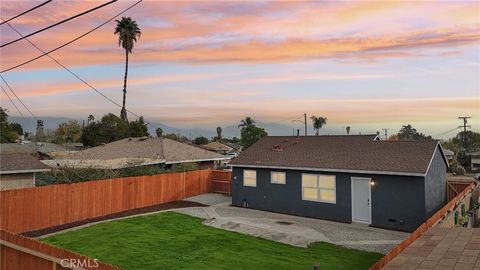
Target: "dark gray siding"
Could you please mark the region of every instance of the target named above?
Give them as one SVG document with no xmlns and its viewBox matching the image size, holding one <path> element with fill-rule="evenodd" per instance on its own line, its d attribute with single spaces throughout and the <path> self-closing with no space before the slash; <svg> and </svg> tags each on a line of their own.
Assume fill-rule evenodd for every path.
<svg viewBox="0 0 480 270">
<path fill-rule="evenodd" d="M 446 192 L 447 187 L 446 172 L 447 166 L 445 162 L 441 152 L 439 148 L 437 147 L 425 179 L 425 205 L 426 217 L 428 218 L 441 208 L 446 204 L 447 197 Z"/>
<path fill-rule="evenodd" d="M 425 221 L 424 177 L 415 177 L 384 175 L 371 176 L 375 180 L 375 184 L 371 191 L 372 197 L 372 226 L 412 232 L 414 230 Z"/>
<path fill-rule="evenodd" d="M 307 201 L 302 200 L 302 192 L 301 173 L 311 173 L 316 174 L 319 172 L 309 172 L 290 170 L 274 170 L 277 171 L 286 171 L 286 184 L 274 184 L 270 183 L 270 169 L 256 169 L 257 173 L 257 187 L 249 187 L 243 186 L 243 169 L 238 168 L 234 168 L 232 176 L 233 178 L 233 187 L 232 204 L 238 206 L 242 206 L 245 199 L 248 203 L 248 207 L 252 208 L 287 213 L 312 217 L 347 222 L 351 222 L 351 190 L 350 181 L 342 175 L 337 175 L 336 180 L 336 204 Z M 321 173 L 331 175 L 333 173 Z"/>
<path fill-rule="evenodd" d="M 234 167 L 232 175 L 233 181 L 232 204 L 236 206 L 243 206 L 245 199 L 250 208 L 332 220 L 344 222 L 351 222 L 351 176 L 373 178 L 376 184 L 372 189 L 372 226 L 408 231 L 412 231 L 425 221 L 425 214 L 424 181 L 423 177 L 413 177 L 340 173 L 288 170 L 273 170 L 286 172 L 286 184 L 270 184 L 270 169 L 257 169 L 257 187 L 243 187 L 243 168 Z M 307 201 L 302 200 L 301 179 L 301 173 L 336 175 L 336 204 Z"/>
</svg>

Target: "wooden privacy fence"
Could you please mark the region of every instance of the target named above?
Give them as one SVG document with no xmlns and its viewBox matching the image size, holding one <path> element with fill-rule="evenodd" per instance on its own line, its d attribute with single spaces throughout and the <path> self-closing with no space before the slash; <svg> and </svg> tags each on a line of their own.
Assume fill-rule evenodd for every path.
<svg viewBox="0 0 480 270">
<path fill-rule="evenodd" d="M 212 170 L 200 170 L 196 171 L 160 174 L 154 175 L 91 181 L 79 183 L 55 185 L 41 187 L 0 191 L 0 229 L 16 233 L 32 231 L 91 218 L 98 217 L 118 212 L 174 201 L 201 194 L 211 192 L 211 180 Z"/>
<path fill-rule="evenodd" d="M 29 238 L 25 237 L 2 230 L 0 230 L 0 269 L 5 270 L 17 270 L 32 269 L 39 270 L 72 269 L 86 269 L 109 270 L 115 270 L 122 269 L 102 262 L 96 259 L 91 258 L 69 251 Z"/>
<path fill-rule="evenodd" d="M 231 195 L 231 182 L 232 184 L 231 176 L 232 172 L 230 171 L 212 171 L 212 192 L 226 194 Z"/>
<path fill-rule="evenodd" d="M 469 183 L 469 186 L 466 188 L 450 201 L 441 209 L 429 218 L 426 222 L 421 225 L 403 241 L 389 252 L 381 259 L 368 269 L 372 270 L 379 270 L 383 268 L 386 264 L 392 260 L 430 228 L 437 224 L 444 216 L 460 202 L 465 195 L 472 191 L 475 187 L 475 183 Z"/>
<path fill-rule="evenodd" d="M 460 193 L 464 190 L 469 187 L 472 182 L 460 181 L 447 181 L 447 201 L 451 201 L 454 198 Z"/>
</svg>

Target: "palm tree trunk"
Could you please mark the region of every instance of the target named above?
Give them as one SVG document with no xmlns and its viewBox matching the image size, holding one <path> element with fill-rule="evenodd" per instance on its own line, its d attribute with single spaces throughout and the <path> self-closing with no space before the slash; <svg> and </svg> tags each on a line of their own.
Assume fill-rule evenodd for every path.
<svg viewBox="0 0 480 270">
<path fill-rule="evenodd" d="M 120 118 L 125 121 L 128 122 L 126 108 L 125 109 L 126 99 L 126 89 L 127 83 L 128 65 L 128 50 L 125 50 L 126 54 L 126 59 L 125 74 L 124 79 L 123 96 L 123 100 L 122 107 L 121 111 Z"/>
</svg>

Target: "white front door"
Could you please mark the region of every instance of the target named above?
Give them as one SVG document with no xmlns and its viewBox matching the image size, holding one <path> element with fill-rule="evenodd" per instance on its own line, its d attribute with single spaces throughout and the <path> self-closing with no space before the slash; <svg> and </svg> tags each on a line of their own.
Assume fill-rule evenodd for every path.
<svg viewBox="0 0 480 270">
<path fill-rule="evenodd" d="M 370 183 L 371 179 L 369 178 L 351 177 L 352 202 L 352 222 L 359 222 L 364 223 L 371 224 L 371 196 Z"/>
</svg>

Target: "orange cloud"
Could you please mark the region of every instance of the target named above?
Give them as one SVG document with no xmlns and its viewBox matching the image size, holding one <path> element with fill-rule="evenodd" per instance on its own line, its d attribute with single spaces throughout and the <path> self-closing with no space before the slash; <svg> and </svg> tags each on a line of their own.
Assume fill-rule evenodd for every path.
<svg viewBox="0 0 480 270">
<path fill-rule="evenodd" d="M 199 3 L 191 2 L 154 2 L 143 3 L 127 14 L 137 19 L 143 30 L 143 34 L 132 57 L 132 62 L 180 61 L 194 63 L 239 62 L 250 62 L 254 63 L 288 61 L 317 58 L 331 58 L 354 61 L 373 61 L 386 58 L 422 55 L 411 50 L 419 49 L 459 47 L 465 45 L 478 45 L 480 38 L 480 18 L 474 14 L 478 7 L 471 3 L 406 3 L 394 1 L 372 2 L 354 2 L 333 4 L 303 3 L 248 3 L 234 4 L 226 2 Z M 123 55 L 112 32 L 114 22 L 54 54 L 67 64 L 73 66 L 119 63 L 123 62 Z M 131 3 L 119 2 L 100 11 L 31 38 L 35 43 L 45 50 L 53 48 L 85 32 Z M 13 26 L 20 26 L 24 34 L 94 6 L 96 2 L 67 1 L 55 6 L 44 6 L 50 13 L 27 14 L 14 21 Z M 19 42 L 14 46 L 2 47 L 0 65 L 4 69 L 40 54 L 28 44 Z M 2 16 L 9 17 L 28 7 L 32 3 L 2 3 Z M 50 61 L 40 60 L 23 67 L 22 70 L 36 68 L 50 68 L 56 65 Z M 1 43 L 19 37 L 4 25 L 1 38 Z M 419 19 L 419 26 L 429 22 L 425 27 L 411 28 L 409 21 Z M 424 16 L 425 12 L 429 13 L 428 17 Z"/>
</svg>

